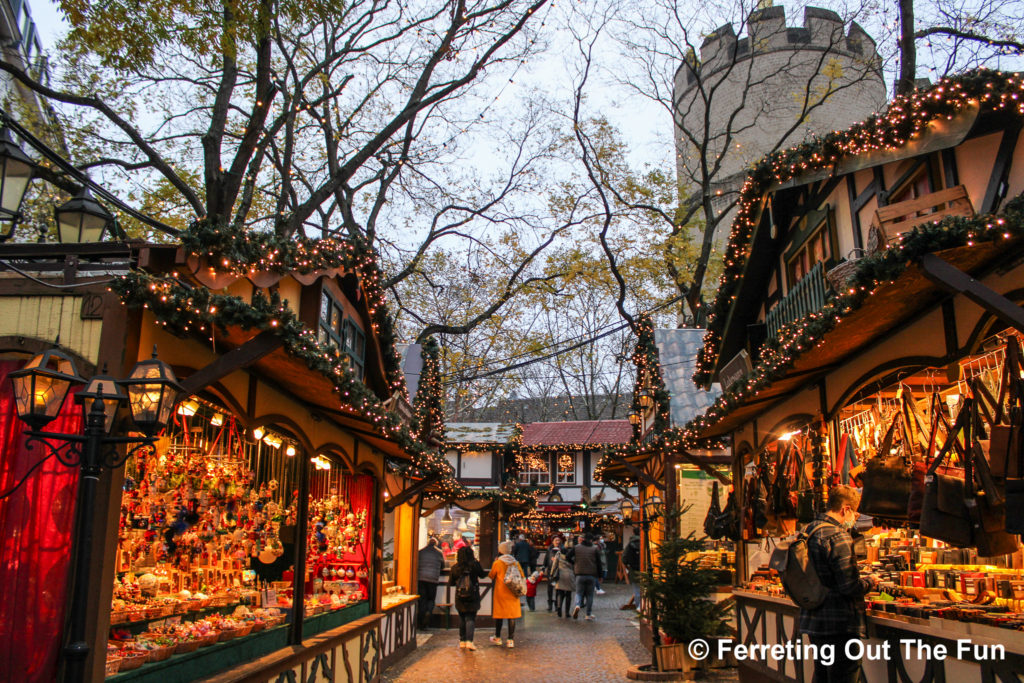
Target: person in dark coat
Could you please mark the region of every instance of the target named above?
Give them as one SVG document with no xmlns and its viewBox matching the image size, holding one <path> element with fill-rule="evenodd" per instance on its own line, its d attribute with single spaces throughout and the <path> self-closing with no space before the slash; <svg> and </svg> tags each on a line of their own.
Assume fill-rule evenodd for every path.
<svg viewBox="0 0 1024 683">
<path fill-rule="evenodd" d="M 555 603 L 555 581 L 552 577 L 557 575 L 556 569 L 558 562 L 558 557 L 562 551 L 562 540 L 561 536 L 557 535 L 553 537 L 551 544 L 546 551 L 544 569 L 544 573 L 547 578 L 547 611 L 553 611 Z"/>
<path fill-rule="evenodd" d="M 536 569 L 536 559 L 539 553 L 535 551 L 532 545 L 526 538 L 524 534 L 519 534 L 518 539 L 514 546 L 513 551 L 511 554 L 516 560 L 527 574 L 532 574 Z"/>
<path fill-rule="evenodd" d="M 464 546 L 458 550 L 457 559 L 450 572 L 449 585 L 456 586 L 454 604 L 460 618 L 459 632 L 460 638 L 459 649 L 476 650 L 473 641 L 475 629 L 475 619 L 481 605 L 481 599 L 479 589 L 479 579 L 486 577 L 488 573 L 484 570 L 474 554 L 472 547 Z M 470 581 L 470 590 L 468 595 L 460 595 L 459 579 L 467 574 Z"/>
<path fill-rule="evenodd" d="M 418 552 L 418 572 L 419 614 L 420 628 L 425 629 L 429 626 L 430 618 L 435 605 L 437 587 L 441 580 L 441 573 L 444 567 L 444 556 L 437 546 L 437 538 L 430 537 L 426 546 Z"/>
</svg>

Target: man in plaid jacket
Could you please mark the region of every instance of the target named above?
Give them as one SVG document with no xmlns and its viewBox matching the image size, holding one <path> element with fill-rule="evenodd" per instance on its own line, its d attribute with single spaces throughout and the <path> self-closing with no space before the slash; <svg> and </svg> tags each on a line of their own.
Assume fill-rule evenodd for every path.
<svg viewBox="0 0 1024 683">
<path fill-rule="evenodd" d="M 813 683 L 857 683 L 860 675 L 860 662 L 846 657 L 846 642 L 866 636 L 864 595 L 875 587 L 876 581 L 872 576 L 860 577 L 850 531 L 858 517 L 857 510 L 860 500 L 859 492 L 850 486 L 840 485 L 830 489 L 827 513 L 821 516 L 808 527 L 808 555 L 822 583 L 829 591 L 822 605 L 812 610 L 802 609 L 800 615 L 800 629 L 819 650 L 826 645 L 835 652 L 834 665 L 825 667 L 819 656 L 815 664 Z"/>
</svg>

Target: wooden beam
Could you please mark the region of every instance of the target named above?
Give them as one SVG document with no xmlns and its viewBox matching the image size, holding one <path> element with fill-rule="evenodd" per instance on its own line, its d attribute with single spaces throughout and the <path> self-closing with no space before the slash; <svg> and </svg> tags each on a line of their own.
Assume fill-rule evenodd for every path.
<svg viewBox="0 0 1024 683">
<path fill-rule="evenodd" d="M 934 254 L 924 254 L 920 260 L 920 265 L 926 277 L 940 287 L 949 291 L 962 294 L 1001 320 L 1019 331 L 1024 332 L 1024 309 Z"/>
<path fill-rule="evenodd" d="M 723 474 L 713 467 L 704 462 L 697 456 L 695 456 L 684 450 L 675 451 L 685 460 L 689 463 L 697 467 L 706 473 L 713 477 L 726 486 L 731 486 L 733 482 L 731 478 Z"/>
<path fill-rule="evenodd" d="M 405 489 L 399 494 L 389 499 L 385 504 L 385 511 L 390 512 L 414 497 L 441 478 L 440 473 L 436 473 L 421 480 L 412 486 Z"/>
<path fill-rule="evenodd" d="M 285 341 L 274 331 L 265 330 L 240 346 L 219 357 L 212 363 L 197 371 L 181 382 L 182 386 L 188 395 L 194 395 L 206 387 L 237 370 L 252 364 L 281 347 Z"/>
<path fill-rule="evenodd" d="M 994 162 L 989 182 L 984 199 L 978 213 L 983 214 L 992 213 L 996 211 L 1007 190 L 1007 180 L 1015 149 L 1021 129 L 1020 124 L 1005 128 Z"/>
<path fill-rule="evenodd" d="M 638 478 L 638 481 L 642 481 L 646 484 L 664 491 L 664 483 L 654 479 L 631 463 L 624 457 L 614 451 L 611 455 L 612 459 L 623 465 L 627 470 Z"/>
</svg>

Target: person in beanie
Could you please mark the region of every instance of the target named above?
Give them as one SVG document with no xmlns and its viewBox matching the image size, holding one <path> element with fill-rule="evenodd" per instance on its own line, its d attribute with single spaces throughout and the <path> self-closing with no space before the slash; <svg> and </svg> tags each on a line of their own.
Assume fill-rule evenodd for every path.
<svg viewBox="0 0 1024 683">
<path fill-rule="evenodd" d="M 490 637 L 490 641 L 498 646 L 502 645 L 501 634 L 503 621 L 508 621 L 507 639 L 505 645 L 509 648 L 514 648 L 514 641 L 515 619 L 523 617 L 519 599 L 504 582 L 505 575 L 510 565 L 516 565 L 525 578 L 520 565 L 511 554 L 512 544 L 509 540 L 499 544 L 498 548 L 500 555 L 494 562 L 489 574 L 493 582 L 493 602 L 492 613 L 495 623 L 495 635 Z"/>
<path fill-rule="evenodd" d="M 860 576 L 853 548 L 853 540 L 849 532 L 858 518 L 857 510 L 860 503 L 860 493 L 850 486 L 838 485 L 829 490 L 828 511 L 806 528 L 808 557 L 822 583 L 828 590 L 824 602 L 816 609 L 801 609 L 799 621 L 800 632 L 807 635 L 811 643 L 820 649 L 824 644 L 834 648 L 836 655 L 834 663 L 829 667 L 815 660 L 813 683 L 858 683 L 861 671 L 860 661 L 846 657 L 848 641 L 866 637 L 866 625 L 864 595 L 878 585 L 873 576 Z"/>
<path fill-rule="evenodd" d="M 419 595 L 419 613 L 420 629 L 428 628 L 431 615 L 435 605 L 437 587 L 444 564 L 444 556 L 437 546 L 437 541 L 436 537 L 431 537 L 426 546 L 418 552 L 418 561 L 417 588 Z"/>
<path fill-rule="evenodd" d="M 460 649 L 476 650 L 473 642 L 475 630 L 475 620 L 481 604 L 479 585 L 479 579 L 488 576 L 476 558 L 471 546 L 463 546 L 458 550 L 457 559 L 450 572 L 449 585 L 456 586 L 454 604 L 460 618 L 459 631 L 460 640 L 459 645 Z M 468 575 L 468 594 L 464 594 L 463 587 L 466 583 L 459 580 Z"/>
<path fill-rule="evenodd" d="M 554 596 L 555 592 L 555 568 L 557 567 L 558 557 L 562 552 L 562 539 L 560 535 L 555 535 L 545 555 L 544 574 L 547 578 L 547 609 L 550 613 L 554 608 L 555 602 Z"/>
</svg>

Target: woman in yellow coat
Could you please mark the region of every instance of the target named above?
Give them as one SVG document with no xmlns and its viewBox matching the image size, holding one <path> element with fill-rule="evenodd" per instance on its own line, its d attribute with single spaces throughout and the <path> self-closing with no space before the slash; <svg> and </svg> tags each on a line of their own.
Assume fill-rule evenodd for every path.
<svg viewBox="0 0 1024 683">
<path fill-rule="evenodd" d="M 500 555 L 494 562 L 489 574 L 493 582 L 492 614 L 495 624 L 495 635 L 490 637 L 490 641 L 498 646 L 502 645 L 501 632 L 503 621 L 508 620 L 507 640 L 505 644 L 509 648 L 514 648 L 514 641 L 515 619 L 521 618 L 522 612 L 519 597 L 512 592 L 505 584 L 504 579 L 509 566 L 514 565 L 518 568 L 521 575 L 525 578 L 520 565 L 510 554 L 512 546 L 510 540 L 499 544 L 498 548 Z"/>
</svg>

